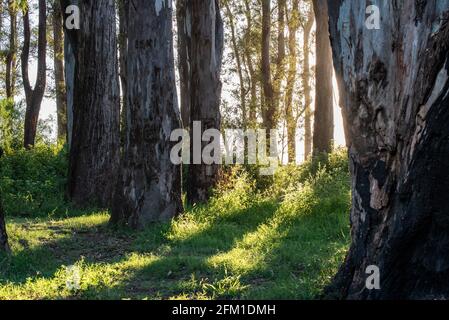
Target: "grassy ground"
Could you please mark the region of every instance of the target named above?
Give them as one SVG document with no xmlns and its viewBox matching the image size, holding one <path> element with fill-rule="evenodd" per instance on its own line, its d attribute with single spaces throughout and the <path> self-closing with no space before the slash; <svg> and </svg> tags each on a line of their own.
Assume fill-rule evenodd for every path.
<svg viewBox="0 0 449 320">
<path fill-rule="evenodd" d="M 95 212 L 75 217 L 59 218 L 34 218 L 8 217 L 8 225 L 13 253 L 10 257 L 0 257 L 0 299 L 310 299 L 317 298 L 337 270 L 344 257 L 349 241 L 348 213 L 349 203 L 349 184 L 346 172 L 339 170 L 330 172 L 322 170 L 314 177 L 287 190 L 262 193 L 256 191 L 246 175 L 237 178 L 232 187 L 221 192 L 207 206 L 190 209 L 182 216 L 170 223 L 154 225 L 137 233 L 126 230 L 114 230 L 109 227 L 107 213 Z M 71 282 L 79 282 L 79 287 L 70 286 Z"/>
</svg>

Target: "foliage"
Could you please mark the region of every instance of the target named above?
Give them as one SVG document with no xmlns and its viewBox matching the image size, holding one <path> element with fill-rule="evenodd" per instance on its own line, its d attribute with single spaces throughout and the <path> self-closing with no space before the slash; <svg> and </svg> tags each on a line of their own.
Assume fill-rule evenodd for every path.
<svg viewBox="0 0 449 320">
<path fill-rule="evenodd" d="M 114 230 L 108 227 L 108 213 L 94 211 L 88 215 L 62 219 L 42 218 L 36 219 L 8 218 L 8 226 L 13 255 L 0 261 L 0 299 L 115 299 L 119 298 L 144 299 L 316 299 L 336 272 L 345 255 L 349 242 L 349 221 L 348 217 L 350 197 L 349 177 L 343 149 L 329 156 L 325 164 L 308 163 L 298 168 L 281 168 L 274 180 L 271 190 L 278 190 L 276 195 L 272 192 L 260 192 L 256 187 L 257 182 L 242 168 L 234 168 L 216 190 L 214 198 L 209 204 L 190 208 L 181 216 L 169 223 L 157 223 L 137 233 L 126 230 Z M 75 290 L 67 288 L 67 266 L 74 266 L 80 271 L 80 287 Z M 64 153 L 53 153 L 54 162 Z M 288 183 L 281 177 L 289 176 Z"/>
<path fill-rule="evenodd" d="M 68 208 L 64 198 L 64 194 L 66 183 L 67 161 L 66 149 L 61 147 L 39 144 L 32 150 L 21 150 L 11 153 L 7 153 L 4 157 L 0 158 L 0 186 L 3 198 L 3 203 L 6 213 L 11 216 L 30 217 L 42 216 L 65 215 Z"/>
</svg>

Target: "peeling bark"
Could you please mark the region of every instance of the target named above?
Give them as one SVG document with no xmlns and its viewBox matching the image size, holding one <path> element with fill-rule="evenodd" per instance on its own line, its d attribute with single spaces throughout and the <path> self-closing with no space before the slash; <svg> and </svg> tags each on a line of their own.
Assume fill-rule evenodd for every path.
<svg viewBox="0 0 449 320">
<path fill-rule="evenodd" d="M 181 167 L 171 163 L 170 154 L 173 143 L 169 140 L 172 131 L 181 127 L 179 110 L 177 102 L 173 46 L 172 19 L 172 0 L 167 0 L 160 3 L 144 0 L 129 1 L 128 13 L 132 19 L 128 19 L 128 50 L 126 76 L 128 81 L 127 92 L 127 119 L 126 140 L 123 163 L 123 175 L 116 194 L 110 223 L 127 225 L 133 228 L 141 228 L 152 222 L 169 220 L 182 212 L 181 189 Z"/>
<path fill-rule="evenodd" d="M 119 129 L 120 95 L 119 89 L 115 10 L 114 2 L 108 0 L 80 1 L 81 23 L 81 30 L 75 30 L 75 36 L 69 37 L 72 41 L 71 45 L 75 50 L 75 66 L 73 96 L 73 129 L 70 153 L 69 174 L 69 195 L 73 202 L 79 206 L 96 205 L 107 208 L 111 205 L 112 196 L 116 183 L 116 178 L 119 171 L 119 156 L 120 148 Z"/>
<path fill-rule="evenodd" d="M 201 121 L 201 136 L 207 129 L 221 129 L 221 117 L 220 112 L 221 90 L 222 86 L 220 77 L 224 42 L 223 25 L 218 0 L 208 0 L 206 1 L 192 1 L 191 8 L 192 17 L 191 52 L 191 103 L 190 126 L 193 127 L 193 121 Z M 189 174 L 187 194 L 187 199 L 190 204 L 206 202 L 209 198 L 211 190 L 216 184 L 219 172 L 219 164 L 207 165 L 203 163 L 189 165 Z M 191 156 L 198 157 L 200 150 L 194 150 L 192 142 Z M 191 130 L 191 141 L 195 140 L 193 130 Z M 202 142 L 203 148 L 208 142 Z"/>
<path fill-rule="evenodd" d="M 449 167 L 447 161 L 449 154 L 449 19 L 449 1 L 386 1 L 380 6 L 381 18 L 380 30 L 369 30 L 365 25 L 365 10 L 370 2 L 356 0 L 329 0 L 330 26 L 334 58 L 349 149 L 353 188 L 351 219 L 352 231 L 352 244 L 345 262 L 328 291 L 329 296 L 344 299 L 449 299 L 449 229 L 447 191 L 449 187 Z M 366 268 L 370 265 L 378 266 L 381 273 L 381 290 L 370 290 L 365 288 Z"/>
</svg>

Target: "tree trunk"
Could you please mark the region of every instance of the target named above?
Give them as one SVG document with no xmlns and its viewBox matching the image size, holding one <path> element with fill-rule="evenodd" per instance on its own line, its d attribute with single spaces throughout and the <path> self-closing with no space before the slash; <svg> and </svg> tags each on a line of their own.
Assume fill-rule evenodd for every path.
<svg viewBox="0 0 449 320">
<path fill-rule="evenodd" d="M 304 157 L 306 161 L 312 153 L 312 118 L 313 114 L 312 109 L 312 101 L 310 81 L 310 37 L 313 25 L 315 20 L 313 8 L 311 8 L 308 15 L 307 20 L 304 27 L 303 46 L 304 57 L 303 62 L 303 71 L 302 76 L 304 96 L 304 101 L 305 103 L 304 110 Z"/>
<path fill-rule="evenodd" d="M 245 39 L 245 50 L 244 52 L 249 73 L 250 81 L 250 90 L 249 115 L 248 114 L 249 126 L 251 128 L 255 128 L 257 124 L 257 87 L 259 80 L 256 75 L 256 71 L 254 67 L 253 60 L 253 52 L 251 48 L 254 39 L 252 39 L 253 33 L 253 20 L 251 12 L 252 8 L 251 7 L 250 0 L 244 0 L 246 21 L 246 27 L 244 39 Z"/>
<path fill-rule="evenodd" d="M 119 168 L 120 144 L 119 134 L 120 100 L 116 33 L 115 8 L 114 2 L 107 0 L 97 0 L 80 2 L 81 23 L 80 30 L 76 30 L 77 35 L 75 70 L 75 76 L 73 98 L 73 127 L 69 166 L 69 195 L 73 202 L 79 206 L 96 205 L 106 208 L 110 206 Z"/>
<path fill-rule="evenodd" d="M 447 161 L 449 154 L 449 28 L 449 3 L 445 1 L 386 1 L 380 8 L 380 30 L 369 30 L 365 24 L 365 16 L 358 14 L 366 9 L 365 1 L 347 0 L 329 0 L 329 9 L 333 51 L 350 156 L 353 189 L 351 218 L 352 232 L 352 244 L 345 262 L 328 292 L 331 296 L 346 299 L 449 299 L 449 232 L 447 192 L 449 188 L 449 168 Z M 368 290 L 365 285 L 367 266 L 376 265 L 380 271 L 380 290 Z"/>
<path fill-rule="evenodd" d="M 3 252 L 9 252 L 10 250 L 8 243 L 8 239 L 6 231 L 6 227 L 3 209 L 2 202 L 2 198 L 0 193 L 0 253 Z"/>
<path fill-rule="evenodd" d="M 287 81 L 285 110 L 286 109 L 287 138 L 288 152 L 288 159 L 289 163 L 296 163 L 296 131 L 297 123 L 293 107 L 293 94 L 296 82 L 297 64 L 297 44 L 296 39 L 300 21 L 299 20 L 299 0 L 293 0 L 291 14 L 288 25 L 289 31 L 288 48 L 289 46 L 289 59 L 288 57 L 289 64 Z"/>
<path fill-rule="evenodd" d="M 248 125 L 248 120 L 247 122 L 248 115 L 246 105 L 246 94 L 245 83 L 243 73 L 243 69 L 241 57 L 239 49 L 236 31 L 236 25 L 234 19 L 234 15 L 228 2 L 225 0 L 226 15 L 228 19 L 230 31 L 231 31 L 231 42 L 232 44 L 233 56 L 236 62 L 237 72 L 239 80 L 239 84 L 240 88 L 239 92 L 240 94 L 240 107 L 242 115 L 242 128 L 246 129 Z"/>
<path fill-rule="evenodd" d="M 17 7 L 14 0 L 8 0 L 8 10 L 10 21 L 9 46 L 8 51 L 6 57 L 6 73 L 5 77 L 6 95 L 7 99 L 14 99 L 15 95 L 16 79 L 17 50 L 17 11 Z"/>
<path fill-rule="evenodd" d="M 278 20 L 277 22 L 278 26 L 277 34 L 278 32 L 277 41 L 277 51 L 276 72 L 274 77 L 273 86 L 275 97 L 274 96 L 275 118 L 275 126 L 277 126 L 278 119 L 280 112 L 282 97 L 282 83 L 285 78 L 286 64 L 286 47 L 285 28 L 286 0 L 277 0 L 278 6 Z"/>
<path fill-rule="evenodd" d="M 121 105 L 121 145 L 124 146 L 125 142 L 126 129 L 127 99 L 126 95 L 127 93 L 127 81 L 126 70 L 128 50 L 128 24 L 127 20 L 128 14 L 127 12 L 128 8 L 128 0 L 118 0 L 118 4 L 119 26 L 119 33 L 118 37 L 119 47 L 119 71 L 120 77 L 122 98 Z"/>
<path fill-rule="evenodd" d="M 159 6 L 153 2 L 145 0 L 130 1 L 128 8 L 131 19 L 128 19 L 129 43 L 127 62 L 128 98 L 126 143 L 124 153 L 122 185 L 115 200 L 111 222 L 128 225 L 134 228 L 140 228 L 152 222 L 168 220 L 182 212 L 181 189 L 181 167 L 171 162 L 170 155 L 172 144 L 169 139 L 172 131 L 181 127 L 179 109 L 177 104 L 173 44 L 172 19 L 172 1 L 165 1 Z"/>
<path fill-rule="evenodd" d="M 270 47 L 271 29 L 271 0 L 262 0 L 262 75 L 262 81 L 264 97 L 263 98 L 262 115 L 264 126 L 267 131 L 268 138 L 269 136 L 268 132 L 273 128 L 274 130 L 276 113 L 275 106 L 275 96 L 272 82 L 271 69 Z M 269 143 L 271 139 L 267 138 L 267 143 Z"/>
<path fill-rule="evenodd" d="M 64 70 L 64 49 L 63 40 L 64 42 L 63 33 L 63 18 L 61 4 L 59 1 L 55 1 L 53 5 L 53 15 L 52 20 L 53 24 L 54 50 L 54 71 L 56 91 L 57 124 L 57 133 L 58 141 L 67 141 L 67 111 L 66 94 Z"/>
<path fill-rule="evenodd" d="M 21 58 L 22 62 L 22 75 L 24 88 L 26 99 L 26 109 L 24 131 L 24 147 L 29 148 L 34 146 L 36 137 L 38 120 L 42 101 L 44 96 L 46 85 L 46 51 L 47 47 L 46 30 L 46 4 L 45 0 L 39 0 L 38 54 L 38 62 L 36 83 L 34 89 L 31 86 L 28 73 L 28 64 L 30 49 L 31 35 L 29 13 L 28 8 L 23 17 L 24 31 L 24 44 Z"/>
<path fill-rule="evenodd" d="M 191 114 L 190 125 L 193 129 L 193 123 L 197 121 L 201 122 L 201 137 L 207 129 L 221 129 L 220 105 L 222 84 L 220 78 L 224 40 L 223 27 L 218 0 L 207 0 L 203 1 L 192 1 L 191 10 L 192 15 L 191 36 L 192 46 L 191 64 Z M 190 204 L 205 202 L 209 199 L 211 190 L 216 184 L 219 172 L 219 164 L 208 165 L 201 160 L 201 164 L 193 163 L 189 167 L 189 173 L 187 199 Z M 194 137 L 194 132 L 190 129 L 193 158 L 200 156 L 202 151 L 194 149 L 194 140 L 199 138 Z M 202 142 L 203 148 L 208 142 Z"/>
<path fill-rule="evenodd" d="M 187 129 L 190 125 L 190 116 L 191 110 L 190 106 L 191 100 L 191 69 L 190 65 L 191 53 L 191 26 L 189 23 L 189 18 L 191 5 L 190 0 L 177 0 L 177 19 L 178 41 L 178 66 L 180 81 L 180 93 L 181 115 L 183 127 Z"/>
<path fill-rule="evenodd" d="M 314 153 L 328 153 L 332 151 L 332 145 L 334 129 L 333 110 L 333 73 L 332 54 L 329 36 L 329 21 L 327 0 L 313 0 L 313 4 L 315 13 L 316 21 L 316 91 L 315 102 L 314 121 L 313 144 Z"/>
<path fill-rule="evenodd" d="M 70 30 L 65 27 L 65 23 L 63 23 L 64 29 L 64 64 L 66 92 L 67 120 L 67 145 L 71 148 L 72 141 L 73 125 L 73 107 L 74 97 L 75 75 L 75 70 L 77 46 L 77 31 L 79 30 L 74 29 Z M 60 0 L 61 5 L 63 17 L 63 21 L 67 21 L 66 20 L 68 16 L 66 12 L 66 8 L 70 5 L 77 5 L 79 0 Z"/>
</svg>

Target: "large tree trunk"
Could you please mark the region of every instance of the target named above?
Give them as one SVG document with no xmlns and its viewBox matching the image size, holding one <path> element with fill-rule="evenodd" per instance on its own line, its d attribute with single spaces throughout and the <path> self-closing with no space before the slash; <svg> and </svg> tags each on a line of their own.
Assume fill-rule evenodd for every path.
<svg viewBox="0 0 449 320">
<path fill-rule="evenodd" d="M 332 54 L 329 36 L 329 21 L 327 0 L 313 0 L 316 22 L 316 87 L 314 121 L 313 144 L 313 149 L 315 153 L 328 153 L 332 151 L 332 144 L 334 131 L 333 108 L 333 73 Z"/>
<path fill-rule="evenodd" d="M 205 130 L 212 129 L 220 130 L 221 122 L 220 110 L 221 90 L 222 86 L 220 78 L 223 49 L 223 27 L 218 0 L 206 0 L 204 1 L 192 1 L 191 8 L 191 31 L 191 108 L 190 127 L 193 128 L 193 122 L 201 122 L 201 137 Z M 189 165 L 189 173 L 187 199 L 190 204 L 205 202 L 209 199 L 210 192 L 217 182 L 219 171 L 219 164 L 207 165 L 202 160 L 200 165 L 194 162 Z M 190 130 L 192 145 L 192 155 L 194 159 L 201 155 L 201 151 L 194 148 L 194 140 L 199 138 L 194 136 L 194 130 Z M 208 142 L 202 142 L 203 148 Z"/>
<path fill-rule="evenodd" d="M 69 174 L 69 195 L 73 202 L 79 206 L 96 205 L 109 208 L 119 169 L 120 141 L 119 137 L 120 97 L 119 89 L 115 10 L 114 2 L 107 0 L 97 0 L 80 2 L 81 22 L 80 30 L 77 30 L 75 72 L 73 99 L 73 129 L 70 153 Z"/>
<path fill-rule="evenodd" d="M 53 28 L 54 64 L 54 71 L 56 91 L 57 124 L 57 133 L 58 141 L 65 141 L 67 138 L 67 113 L 66 92 L 64 70 L 64 47 L 63 43 L 64 39 L 63 34 L 63 18 L 61 4 L 59 1 L 55 1 L 53 5 L 53 18 L 52 16 Z"/>
<path fill-rule="evenodd" d="M 184 129 L 190 127 L 190 116 L 191 110 L 190 106 L 191 100 L 191 69 L 190 65 L 191 53 L 191 25 L 189 21 L 190 12 L 188 11 L 191 7 L 190 0 L 177 0 L 177 20 L 178 42 L 178 65 L 180 81 L 180 96 L 181 116 Z"/>
<path fill-rule="evenodd" d="M 304 53 L 303 66 L 302 77 L 304 96 L 304 157 L 306 161 L 312 153 L 312 118 L 313 114 L 312 107 L 312 92 L 310 82 L 310 38 L 313 25 L 315 20 L 313 8 L 311 8 L 308 15 L 307 20 L 304 26 L 303 31 L 303 55 Z"/>
<path fill-rule="evenodd" d="M 6 93 L 6 97 L 13 100 L 15 95 L 16 79 L 17 50 L 17 6 L 14 0 L 8 0 L 8 10 L 10 21 L 9 40 L 9 44 L 8 51 L 6 55 L 6 72 L 5 79 Z"/>
<path fill-rule="evenodd" d="M 22 75 L 24 88 L 26 99 L 26 109 L 24 131 L 24 147 L 29 148 L 34 146 L 36 137 L 38 120 L 42 101 L 44 96 L 46 85 L 46 51 L 47 47 L 46 30 L 46 4 L 45 0 L 39 0 L 39 16 L 38 39 L 38 62 L 36 83 L 34 89 L 31 86 L 28 73 L 29 55 L 30 51 L 31 37 L 29 11 L 24 12 L 23 20 L 24 30 L 24 41 L 21 59 L 22 61 Z"/>
<path fill-rule="evenodd" d="M 352 244 L 345 262 L 329 291 L 334 297 L 352 299 L 449 299 L 449 229 L 447 192 L 449 188 L 449 167 L 446 162 L 449 157 L 449 1 L 385 1 L 380 8 L 380 30 L 366 28 L 364 12 L 369 3 L 357 0 L 329 0 L 330 26 L 335 64 L 350 156 L 353 193 L 351 218 L 352 230 Z M 365 285 L 367 268 L 372 264 L 380 269 L 380 290 L 368 290 Z"/>
<path fill-rule="evenodd" d="M 289 163 L 296 163 L 296 136 L 297 118 L 294 113 L 293 102 L 293 95 L 296 82 L 297 66 L 297 43 L 296 41 L 298 28 L 300 23 L 299 0 L 293 0 L 291 12 L 288 25 L 289 33 L 288 45 L 289 49 L 289 55 L 288 59 L 289 65 L 288 71 L 285 104 L 286 115 L 287 133 L 288 155 L 288 159 Z"/>
<path fill-rule="evenodd" d="M 171 147 L 170 136 L 172 131 L 181 127 L 179 109 L 177 104 L 173 44 L 172 19 L 172 0 L 164 1 L 160 6 L 148 0 L 135 0 L 129 2 L 128 13 L 132 19 L 128 19 L 128 28 L 129 44 L 127 62 L 127 127 L 123 166 L 123 177 L 114 205 L 111 222 L 124 224 L 134 228 L 140 228 L 152 222 L 168 220 L 182 212 L 181 189 L 181 169 L 179 165 L 174 165 L 170 158 Z"/>
</svg>

